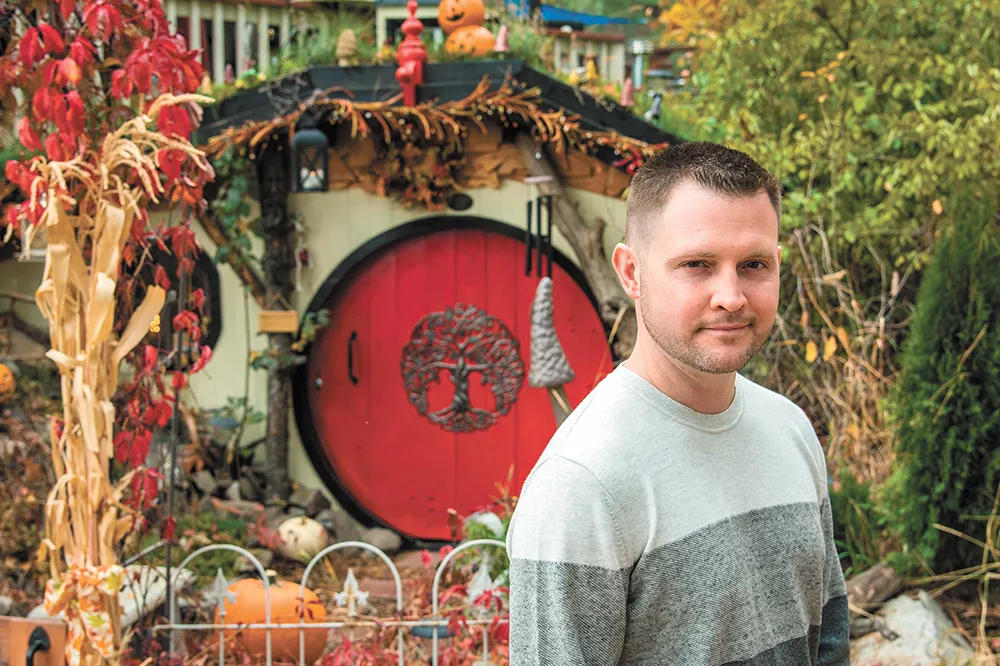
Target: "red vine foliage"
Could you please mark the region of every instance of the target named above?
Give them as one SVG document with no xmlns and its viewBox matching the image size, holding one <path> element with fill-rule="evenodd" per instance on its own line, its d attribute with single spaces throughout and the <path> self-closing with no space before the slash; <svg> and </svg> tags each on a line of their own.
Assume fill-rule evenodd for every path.
<svg viewBox="0 0 1000 666">
<path fill-rule="evenodd" d="M 0 102 L 21 117 L 15 128 L 23 151 L 20 159 L 6 162 L 5 178 L 17 188 L 13 200 L 4 200 L 6 235 L 30 236 L 46 207 L 45 194 L 35 167 L 40 161 L 61 162 L 76 160 L 88 176 L 103 183 L 112 203 L 125 205 L 114 197 L 120 183 L 146 192 L 149 204 L 170 203 L 173 222 L 151 228 L 147 210 L 138 210 L 122 255 L 124 264 L 117 288 L 116 332 L 120 334 L 146 289 L 139 274 L 150 259 L 149 248 L 155 246 L 176 256 L 179 269 L 172 277 L 160 266 L 155 267 L 155 281 L 167 289 L 182 272 L 191 272 L 198 247 L 190 220 L 204 208 L 203 186 L 214 176 L 209 162 L 178 149 L 187 144 L 200 115 L 189 101 L 161 110 L 155 128 L 168 139 L 155 155 L 156 170 L 133 168 L 102 174 L 102 144 L 106 136 L 142 113 L 162 94 L 182 95 L 196 92 L 203 75 L 198 52 L 187 48 L 182 37 L 171 32 L 160 0 L 22 0 L 0 3 L 0 11 L 8 18 L 6 48 L 0 59 Z M 174 331 L 184 331 L 186 368 L 175 371 L 169 388 L 163 375 L 177 365 L 171 351 L 140 344 L 127 360 L 134 370 L 116 394 L 115 458 L 122 470 L 135 469 L 127 501 L 138 517 L 153 505 L 163 475 L 145 466 L 154 432 L 169 425 L 176 396 L 187 383 L 186 375 L 201 370 L 211 357 L 209 347 L 199 346 L 204 295 L 199 291 L 181 295 L 180 302 L 191 305 L 174 316 Z M 77 200 L 83 184 L 66 180 L 64 194 Z M 95 211 L 78 209 L 76 215 L 93 215 Z M 82 243 L 85 253 L 93 249 Z"/>
</svg>

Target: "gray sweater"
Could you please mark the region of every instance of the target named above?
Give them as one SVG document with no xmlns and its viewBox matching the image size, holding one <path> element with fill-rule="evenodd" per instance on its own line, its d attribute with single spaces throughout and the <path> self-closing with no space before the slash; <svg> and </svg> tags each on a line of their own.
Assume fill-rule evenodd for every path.
<svg viewBox="0 0 1000 666">
<path fill-rule="evenodd" d="M 669 398 L 636 374 L 620 365 L 592 391 L 559 429 L 524 484 L 507 537 L 510 560 L 510 666 L 626 666 L 849 665 L 848 612 L 845 583 L 834 544 L 824 453 L 806 415 L 787 399 L 737 375 L 735 401 L 722 413 L 705 416 Z"/>
</svg>

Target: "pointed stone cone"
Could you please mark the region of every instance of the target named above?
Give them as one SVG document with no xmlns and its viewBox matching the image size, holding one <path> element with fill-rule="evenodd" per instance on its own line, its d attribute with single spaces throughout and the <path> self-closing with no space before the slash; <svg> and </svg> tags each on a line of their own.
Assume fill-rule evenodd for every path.
<svg viewBox="0 0 1000 666">
<path fill-rule="evenodd" d="M 509 52 L 508 39 L 508 29 L 506 25 L 502 25 L 499 29 L 496 38 L 493 50 L 496 52 Z"/>
<path fill-rule="evenodd" d="M 620 103 L 623 106 L 628 108 L 633 106 L 634 102 L 634 85 L 631 77 L 627 77 L 624 83 Z"/>
<path fill-rule="evenodd" d="M 532 305 L 531 320 L 531 342 L 530 365 L 528 383 L 532 388 L 546 388 L 549 393 L 557 427 L 562 423 L 572 410 L 563 385 L 572 381 L 575 376 L 559 340 L 554 326 L 553 283 L 551 278 L 545 276 L 539 282 Z"/>
</svg>

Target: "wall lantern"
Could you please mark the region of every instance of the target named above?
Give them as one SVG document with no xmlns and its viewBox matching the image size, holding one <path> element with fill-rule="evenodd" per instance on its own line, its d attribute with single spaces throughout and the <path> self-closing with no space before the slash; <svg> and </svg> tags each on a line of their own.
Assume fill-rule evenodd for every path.
<svg viewBox="0 0 1000 666">
<path fill-rule="evenodd" d="M 308 112 L 302 115 L 300 124 L 295 133 L 292 144 L 293 179 L 294 183 L 293 192 L 328 192 L 328 156 L 329 142 L 324 132 L 317 128 L 314 117 Z"/>
</svg>

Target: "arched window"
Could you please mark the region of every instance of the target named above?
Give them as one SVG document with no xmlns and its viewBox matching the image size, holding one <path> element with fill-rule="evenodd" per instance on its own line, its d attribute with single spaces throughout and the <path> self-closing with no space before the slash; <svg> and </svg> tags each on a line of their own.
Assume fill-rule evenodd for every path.
<svg viewBox="0 0 1000 666">
<path fill-rule="evenodd" d="M 186 338 L 181 353 L 181 367 L 185 367 L 191 360 L 187 352 L 206 345 L 214 349 L 221 333 L 221 297 L 218 271 L 212 258 L 200 249 L 196 249 L 194 259 L 194 267 L 187 279 L 187 293 L 185 299 L 185 309 L 200 314 L 201 339 L 196 343 Z M 155 346 L 164 358 L 174 350 L 174 332 L 172 324 L 175 317 L 181 310 L 177 291 L 180 285 L 177 257 L 153 244 L 149 249 L 149 256 L 145 259 L 137 284 L 156 285 L 157 267 L 162 267 L 170 283 L 167 300 L 162 310 L 154 319 L 144 343 Z M 200 313 L 194 304 L 194 296 L 199 290 L 204 299 Z M 135 303 L 140 302 L 142 295 L 138 293 Z M 143 287 L 137 287 L 141 292 Z"/>
</svg>

